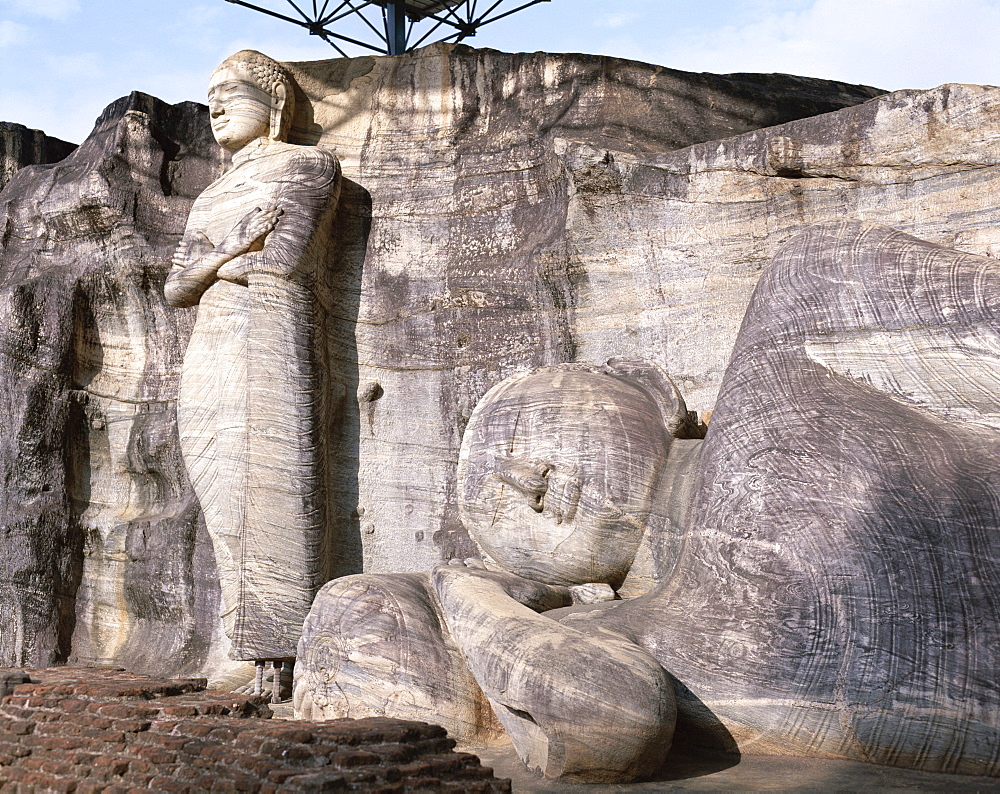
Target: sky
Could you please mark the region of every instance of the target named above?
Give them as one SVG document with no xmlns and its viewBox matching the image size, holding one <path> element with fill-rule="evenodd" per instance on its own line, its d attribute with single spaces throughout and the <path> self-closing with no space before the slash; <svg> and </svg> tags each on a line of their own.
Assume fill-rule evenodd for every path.
<svg viewBox="0 0 1000 794">
<path fill-rule="evenodd" d="M 629 58 L 683 70 L 715 72 L 780 72 L 872 85 L 889 90 L 933 87 L 948 82 L 1000 84 L 1000 0 L 549 0 L 482 29 L 468 44 L 508 51 L 583 52 Z M 204 99 L 205 86 L 214 67 L 227 55 L 244 48 L 258 49 L 279 60 L 294 61 L 340 57 L 327 43 L 290 24 L 220 0 L 0 0 L 0 120 L 17 122 L 78 144 L 86 137 L 104 106 L 136 89 L 171 102 Z M 273 10 L 295 14 L 287 0 L 255 0 Z M 516 8 L 519 0 L 505 0 L 502 8 Z"/>
</svg>

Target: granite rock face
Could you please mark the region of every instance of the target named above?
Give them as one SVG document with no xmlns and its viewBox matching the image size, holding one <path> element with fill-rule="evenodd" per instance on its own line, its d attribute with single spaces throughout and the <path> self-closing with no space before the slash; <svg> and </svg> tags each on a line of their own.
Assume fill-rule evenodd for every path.
<svg viewBox="0 0 1000 794">
<path fill-rule="evenodd" d="M 0 121 L 0 190 L 12 178 L 15 172 L 26 166 L 36 164 L 50 164 L 62 160 L 76 149 L 76 145 L 48 135 L 39 130 L 31 129 L 16 123 Z"/>
<path fill-rule="evenodd" d="M 341 158 L 344 175 L 368 193 L 371 219 L 364 268 L 344 272 L 339 307 L 343 380 L 359 402 L 349 401 L 339 461 L 355 478 L 342 474 L 341 554 L 349 566 L 362 557 L 366 571 L 426 570 L 443 557 L 469 555 L 471 546 L 456 511 L 456 465 L 462 433 L 475 403 L 491 386 L 522 369 L 575 360 L 598 363 L 615 356 L 650 359 L 664 366 L 694 410 L 710 409 L 731 342 L 753 281 L 732 284 L 707 274 L 735 266 L 715 260 L 712 228 L 671 228 L 668 212 L 697 197 L 686 193 L 687 178 L 632 181 L 632 165 L 672 157 L 671 150 L 866 101 L 880 93 L 876 89 L 777 75 L 702 75 L 596 56 L 503 53 L 437 45 L 398 59 L 364 58 L 289 65 L 303 92 L 293 141 L 331 146 Z M 693 252 L 680 263 L 671 261 L 670 242 L 678 238 L 705 244 L 706 260 Z"/>
<path fill-rule="evenodd" d="M 337 217 L 336 290 L 331 298 L 333 370 L 348 392 L 331 473 L 337 543 L 331 551 L 331 572 L 426 571 L 441 559 L 475 553 L 455 510 L 456 468 L 462 431 L 479 397 L 509 374 L 534 366 L 623 356 L 650 359 L 669 372 L 692 410 L 710 410 L 746 305 L 763 263 L 801 224 L 851 215 L 892 225 L 933 241 L 980 254 L 999 241 L 997 167 L 1000 151 L 1000 90 L 963 85 L 877 97 L 874 89 L 785 76 L 695 75 L 601 57 L 502 53 L 436 45 L 398 58 L 364 58 L 289 65 L 302 90 L 293 141 L 329 147 L 340 157 L 345 177 Z M 69 655 L 155 671 L 210 667 L 218 646 L 216 573 L 194 499 L 180 463 L 173 401 L 193 313 L 164 307 L 161 284 L 193 199 L 222 169 L 203 107 L 163 105 L 136 95 L 111 107 L 88 142 L 58 167 L 23 169 L 0 196 L 0 283 L 9 308 L 3 317 L 2 531 L 13 552 L 0 563 L 0 617 L 17 630 L 0 636 L 0 663 L 39 664 Z"/>
<path fill-rule="evenodd" d="M 693 411 L 711 410 L 751 292 L 766 261 L 801 225 L 852 216 L 893 226 L 941 244 L 983 254 L 997 239 L 998 89 L 965 85 L 894 93 L 832 112 L 746 133 L 754 114 L 741 120 L 726 101 L 753 81 L 693 76 L 606 59 L 430 48 L 405 59 L 360 59 L 291 65 L 314 115 L 298 120 L 301 141 L 328 143 L 341 157 L 345 175 L 369 192 L 372 220 L 364 271 L 345 281 L 343 344 L 346 382 L 378 389 L 347 415 L 359 435 L 345 439 L 341 460 L 358 460 L 357 504 L 344 503 L 342 517 L 347 543 L 359 537 L 368 571 L 419 570 L 470 547 L 454 509 L 458 442 L 472 408 L 486 390 L 517 370 L 573 359 L 599 363 L 616 356 L 650 359 L 666 370 Z M 685 126 L 694 145 L 673 151 Z"/>
<path fill-rule="evenodd" d="M 85 662 L 127 660 L 137 668 L 191 670 L 204 665 L 218 614 L 218 587 L 200 513 L 180 460 L 174 414 L 178 368 L 193 316 L 167 309 L 161 294 L 165 267 L 194 197 L 222 166 L 208 133 L 206 109 L 190 103 L 171 107 L 146 95 L 134 94 L 108 107 L 88 140 L 61 164 L 20 169 L 0 195 L 0 296 L 0 388 L 4 432 L 0 433 L 0 535 L 4 552 L 0 565 L 0 658 L 4 664 L 45 665 L 70 656 Z"/>
</svg>

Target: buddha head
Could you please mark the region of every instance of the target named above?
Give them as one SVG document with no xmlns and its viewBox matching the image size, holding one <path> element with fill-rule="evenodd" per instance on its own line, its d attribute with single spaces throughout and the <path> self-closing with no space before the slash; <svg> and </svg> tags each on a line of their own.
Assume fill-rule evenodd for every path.
<svg viewBox="0 0 1000 794">
<path fill-rule="evenodd" d="M 491 389 L 475 407 L 464 436 L 458 470 L 460 515 L 470 535 L 487 559 L 501 569 L 543 583 L 563 585 L 603 582 L 617 588 L 627 575 L 655 506 L 672 437 L 686 419 L 686 407 L 676 389 L 663 372 L 645 362 L 610 361 L 602 367 L 579 364 L 556 365 L 513 376 Z"/>
<path fill-rule="evenodd" d="M 292 79 L 284 67 L 270 58 L 254 50 L 243 50 L 229 57 L 216 69 L 210 81 L 208 96 L 212 130 L 217 142 L 226 149 L 234 153 L 256 139 L 285 140 L 292 117 L 294 96 Z"/>
</svg>

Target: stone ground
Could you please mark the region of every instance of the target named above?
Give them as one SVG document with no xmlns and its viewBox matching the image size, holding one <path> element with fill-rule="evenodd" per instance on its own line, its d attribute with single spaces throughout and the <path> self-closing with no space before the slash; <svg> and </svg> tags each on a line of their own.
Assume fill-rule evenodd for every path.
<svg viewBox="0 0 1000 794">
<path fill-rule="evenodd" d="M 569 793 L 606 794 L 618 792 L 709 791 L 892 792 L 926 791 L 931 792 L 1000 792 L 1000 779 L 946 774 L 938 774 L 838 760 L 760 756 L 713 756 L 687 751 L 673 757 L 655 781 L 628 785 L 587 785 L 542 780 L 527 771 L 509 745 L 470 746 L 460 748 L 467 752 L 474 753 L 498 775 L 512 779 L 512 791 L 516 794 Z"/>
<path fill-rule="evenodd" d="M 453 752 L 455 743 L 442 728 L 424 723 L 378 718 L 318 722 L 274 720 L 264 697 L 206 690 L 205 679 L 156 679 L 133 675 L 119 669 L 62 667 L 25 671 L 30 682 L 22 682 L 22 671 L 0 669 L 0 793 L 31 794 L 46 792 L 102 793 L 243 791 L 260 792 L 364 791 L 369 792 L 509 792 L 509 781 L 496 779 L 474 755 Z"/>
</svg>

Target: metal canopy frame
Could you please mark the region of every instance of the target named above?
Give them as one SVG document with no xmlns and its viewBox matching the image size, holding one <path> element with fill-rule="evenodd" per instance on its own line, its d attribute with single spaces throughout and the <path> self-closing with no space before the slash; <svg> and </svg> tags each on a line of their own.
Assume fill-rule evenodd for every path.
<svg viewBox="0 0 1000 794">
<path fill-rule="evenodd" d="M 508 10 L 500 9 L 507 0 L 443 0 L 284 0 L 298 16 L 291 16 L 245 0 L 225 0 L 231 3 L 251 9 L 302 27 L 326 41 L 343 57 L 349 57 L 337 42 L 344 42 L 381 54 L 396 55 L 419 47 L 444 25 L 455 32 L 435 41 L 459 41 L 476 35 L 479 28 L 547 0 L 512 0 L 521 4 Z M 374 43 L 343 35 L 330 29 L 331 25 L 352 16 L 361 19 L 375 36 Z M 426 22 L 430 27 L 417 39 L 415 25 Z M 486 10 L 479 14 L 480 3 Z"/>
</svg>

